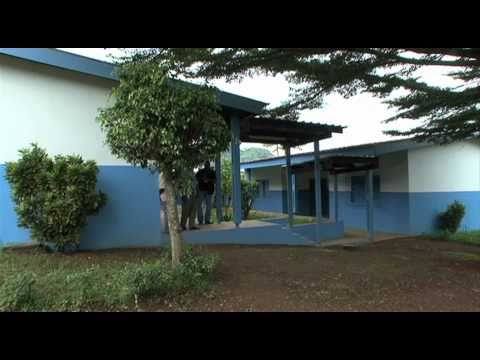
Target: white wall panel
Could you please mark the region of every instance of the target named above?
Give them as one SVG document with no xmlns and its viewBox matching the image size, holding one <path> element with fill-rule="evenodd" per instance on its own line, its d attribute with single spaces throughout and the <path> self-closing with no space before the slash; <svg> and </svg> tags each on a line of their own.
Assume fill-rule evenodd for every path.
<svg viewBox="0 0 480 360">
<path fill-rule="evenodd" d="M 406 151 L 401 151 L 384 155 L 379 157 L 379 169 L 374 173 L 380 175 L 380 192 L 408 192 L 408 156 Z"/>
<path fill-rule="evenodd" d="M 282 189 L 281 168 L 277 166 L 278 167 L 270 167 L 254 169 L 251 170 L 252 180 L 269 180 L 269 191 L 281 191 Z"/>
<path fill-rule="evenodd" d="M 463 142 L 442 146 L 435 146 L 408 151 L 409 171 L 409 186 L 410 192 L 447 192 L 470 191 L 480 191 L 480 146 L 478 142 Z"/>
<path fill-rule="evenodd" d="M 19 149 L 35 141 L 40 146 L 47 149 L 50 155 L 61 154 L 78 154 L 87 159 L 96 160 L 99 165 L 121 165 L 126 163 L 114 157 L 104 143 L 104 136 L 95 120 L 98 108 L 106 106 L 113 82 L 54 68 L 44 65 L 31 63 L 0 55 L 0 164 L 17 159 Z"/>
</svg>

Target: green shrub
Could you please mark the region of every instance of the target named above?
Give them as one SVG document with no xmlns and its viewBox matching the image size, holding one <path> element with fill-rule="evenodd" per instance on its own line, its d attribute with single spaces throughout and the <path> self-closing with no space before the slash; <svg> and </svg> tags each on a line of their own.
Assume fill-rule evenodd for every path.
<svg viewBox="0 0 480 360">
<path fill-rule="evenodd" d="M 162 258 L 153 263 L 127 264 L 122 270 L 118 272 L 114 278 L 113 282 L 117 288 L 117 298 L 110 302 L 113 306 L 116 303 L 125 305 L 135 303 L 139 300 L 142 300 L 151 296 L 163 296 L 169 294 L 172 287 L 172 283 L 173 275 L 171 267 L 171 262 L 166 258 Z"/>
<path fill-rule="evenodd" d="M 65 275 L 60 272 L 56 272 L 56 278 L 64 278 L 56 280 L 61 284 L 61 296 L 56 299 L 50 299 L 57 303 L 60 310 L 65 310 L 72 311 L 84 309 L 93 308 L 96 306 L 103 306 L 105 303 L 105 295 L 108 289 L 97 266 L 92 266 L 85 269 L 72 272 Z"/>
<path fill-rule="evenodd" d="M 11 185 L 13 199 L 16 205 L 15 209 L 18 216 L 19 226 L 30 229 L 32 238 L 37 241 L 43 246 L 53 243 L 57 251 L 69 251 L 77 248 L 80 241 L 80 231 L 87 223 L 87 217 L 98 213 L 101 208 L 106 204 L 106 195 L 101 192 L 97 193 L 96 188 L 98 169 L 94 161 L 85 161 L 79 156 L 57 156 L 53 159 L 49 158 L 45 150 L 39 148 L 36 144 L 32 144 L 32 148 L 20 150 L 20 161 L 7 163 L 6 168 L 6 178 Z"/>
<path fill-rule="evenodd" d="M 5 279 L 0 287 L 0 311 L 12 311 L 31 310 L 35 304 L 35 290 L 34 292 L 35 277 L 33 273 L 27 272 L 25 273 L 20 273 L 10 276 Z"/>
<path fill-rule="evenodd" d="M 221 169 L 222 173 L 222 191 L 224 198 L 223 204 L 224 208 L 223 213 L 224 221 L 228 221 L 232 220 L 232 195 L 232 165 L 230 160 L 223 160 Z M 249 213 L 253 206 L 254 201 L 257 197 L 259 193 L 259 186 L 257 182 L 253 181 L 248 181 L 242 172 L 241 183 L 241 196 L 242 216 L 243 220 L 248 219 Z"/>
<path fill-rule="evenodd" d="M 190 292 L 202 291 L 206 289 L 211 282 L 211 276 L 219 262 L 218 256 L 212 255 L 195 255 L 190 247 L 185 247 L 181 264 L 172 269 L 169 252 L 158 260 L 152 263 L 128 264 L 116 275 L 114 282 L 119 284 L 118 293 L 118 303 L 125 304 L 136 302 L 154 296 L 175 297 Z"/>
<path fill-rule="evenodd" d="M 253 207 L 254 201 L 257 197 L 259 193 L 259 184 L 254 181 L 250 181 L 242 178 L 241 181 L 241 194 L 242 198 L 241 202 L 242 208 L 242 214 L 243 220 L 249 219 L 248 218 L 250 211 Z"/>
<path fill-rule="evenodd" d="M 128 310 L 138 307 L 140 301 L 157 298 L 181 300 L 190 295 L 199 295 L 210 289 L 213 280 L 212 275 L 218 263 L 218 257 L 213 255 L 197 255 L 187 246 L 181 265 L 172 268 L 168 251 L 155 260 L 137 262 L 101 264 L 74 266 L 75 257 L 56 255 L 55 261 L 61 261 L 60 266 L 44 265 L 46 256 L 51 263 L 51 257 L 39 252 L 26 259 L 16 253 L 3 253 L 0 265 L 0 311 L 31 311 L 35 310 L 52 311 Z M 30 270 L 35 271 L 35 277 Z"/>
<path fill-rule="evenodd" d="M 461 202 L 455 201 L 448 206 L 447 210 L 439 215 L 438 220 L 439 225 L 439 229 L 443 231 L 447 231 L 451 233 L 456 233 L 460 226 L 462 220 L 465 214 L 465 207 Z"/>
</svg>

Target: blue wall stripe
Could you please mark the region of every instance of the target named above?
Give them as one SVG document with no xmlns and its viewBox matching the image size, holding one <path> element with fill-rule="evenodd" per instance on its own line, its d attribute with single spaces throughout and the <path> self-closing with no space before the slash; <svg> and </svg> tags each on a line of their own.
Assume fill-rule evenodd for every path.
<svg viewBox="0 0 480 360">
<path fill-rule="evenodd" d="M 410 213 L 410 220 L 411 232 L 416 233 L 428 232 L 434 230 L 437 225 L 436 220 L 439 213 L 445 211 L 448 205 L 457 200 L 463 203 L 466 207 L 466 214 L 461 224 L 461 230 L 475 230 L 480 229 L 480 192 L 472 191 L 467 192 L 431 192 L 409 193 Z"/>
<path fill-rule="evenodd" d="M 94 249 L 118 247 L 151 246 L 157 246 L 164 243 L 160 229 L 160 206 L 158 190 L 158 177 L 148 171 L 128 166 L 99 166 L 98 187 L 108 195 L 108 205 L 96 216 L 89 217 L 87 226 L 81 234 L 81 249 Z M 17 219 L 14 209 L 14 205 L 10 197 L 10 187 L 4 176 L 5 167 L 0 165 L 0 243 L 21 243 L 29 241 L 29 231 L 17 227 Z"/>
<path fill-rule="evenodd" d="M 459 201 L 466 205 L 466 215 L 461 225 L 462 230 L 469 230 L 480 229 L 480 192 L 448 192 L 414 193 L 379 192 L 374 199 L 374 219 L 376 231 L 411 234 L 418 234 L 437 230 L 436 220 L 439 213 L 455 200 Z M 351 203 L 351 192 L 338 191 L 339 207 L 339 219 L 343 221 L 346 227 L 366 229 L 367 211 L 366 203 Z M 257 199 L 254 204 L 254 208 L 262 211 L 281 212 L 285 213 L 285 199 L 282 200 L 282 191 L 269 191 L 265 197 Z M 314 215 L 313 203 L 314 193 L 309 191 L 298 191 L 297 214 L 310 216 Z M 329 191 L 330 203 L 330 216 L 334 215 L 334 193 Z"/>
<path fill-rule="evenodd" d="M 0 165 L 0 245 L 3 245 L 13 243 L 24 243 L 29 241 L 29 232 L 25 229 L 17 227 L 17 217 L 14 209 L 15 205 L 13 201 L 12 202 L 10 187 L 5 177 L 5 172 L 6 170 L 5 165 Z"/>
</svg>

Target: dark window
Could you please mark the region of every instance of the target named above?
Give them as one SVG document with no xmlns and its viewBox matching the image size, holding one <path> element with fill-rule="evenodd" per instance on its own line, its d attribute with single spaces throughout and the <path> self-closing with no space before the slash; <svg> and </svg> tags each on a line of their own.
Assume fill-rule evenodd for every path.
<svg viewBox="0 0 480 360">
<path fill-rule="evenodd" d="M 266 197 L 269 190 L 269 181 L 267 180 L 257 180 L 257 182 L 259 185 L 259 197 Z"/>
<path fill-rule="evenodd" d="M 351 176 L 351 202 L 356 203 L 362 203 L 366 202 L 366 176 Z M 380 175 L 374 175 L 373 180 L 373 194 L 374 198 L 378 198 L 380 191 Z"/>
</svg>

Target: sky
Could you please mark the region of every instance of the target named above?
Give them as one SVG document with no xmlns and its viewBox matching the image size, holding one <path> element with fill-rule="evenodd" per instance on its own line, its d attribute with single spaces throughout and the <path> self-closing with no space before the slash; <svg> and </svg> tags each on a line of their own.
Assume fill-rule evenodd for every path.
<svg viewBox="0 0 480 360">
<path fill-rule="evenodd" d="M 382 133 L 386 130 L 393 129 L 405 130 L 415 125 L 420 125 L 418 121 L 408 120 L 402 120 L 387 124 L 382 121 L 396 114 L 394 109 L 390 109 L 379 99 L 369 94 L 361 94 L 345 100 L 342 96 L 333 94 L 326 97 L 324 106 L 320 109 L 305 111 L 301 112 L 300 121 L 346 126 L 342 134 L 333 134 L 332 138 L 321 141 L 320 146 L 321 150 L 381 141 L 397 139 Z M 268 103 L 272 106 L 278 106 L 289 97 L 289 83 L 281 76 L 273 77 L 257 76 L 253 78 L 247 78 L 239 82 L 228 83 L 222 80 L 211 82 L 222 90 Z M 105 61 L 111 61 L 111 55 L 121 55 L 120 51 L 115 49 L 91 48 L 59 48 L 62 50 Z M 445 76 L 446 68 L 437 68 L 435 69 L 427 69 L 418 74 L 427 82 L 438 85 L 454 85 L 450 79 Z M 292 154 L 313 151 L 313 144 L 308 144 L 292 150 Z M 242 144 L 242 148 L 257 146 L 261 147 L 261 144 Z M 274 155 L 284 155 L 281 152 Z"/>
</svg>

